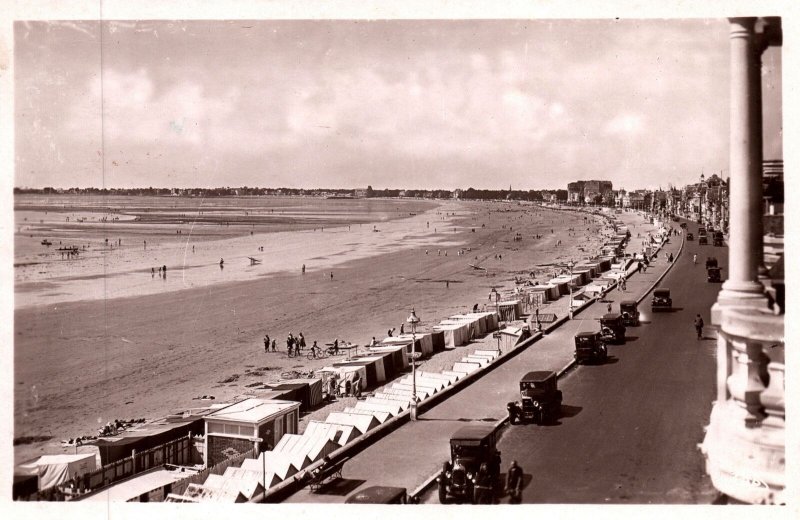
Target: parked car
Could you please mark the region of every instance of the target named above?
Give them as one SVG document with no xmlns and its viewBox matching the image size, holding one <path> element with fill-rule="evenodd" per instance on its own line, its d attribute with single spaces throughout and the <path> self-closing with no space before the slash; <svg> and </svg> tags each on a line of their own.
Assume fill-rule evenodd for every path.
<svg viewBox="0 0 800 520">
<path fill-rule="evenodd" d="M 716 267 L 711 267 L 707 269 L 707 279 L 709 283 L 717 283 L 721 282 L 721 268 L 714 266 Z"/>
<path fill-rule="evenodd" d="M 714 267 L 718 267 L 718 260 L 714 257 L 707 257 L 705 264 L 706 269 L 712 268 Z"/>
<path fill-rule="evenodd" d="M 638 309 L 638 303 L 634 300 L 626 300 L 620 302 L 620 313 L 622 316 L 623 324 L 627 326 L 636 326 L 640 325 L 640 315 Z"/>
<path fill-rule="evenodd" d="M 449 461 L 445 462 L 437 480 L 439 501 L 444 505 L 451 497 L 476 503 L 479 499 L 475 484 L 479 484 L 480 472 L 482 466 L 486 467 L 486 476 L 493 491 L 500 482 L 499 478 L 501 458 L 500 453 L 496 448 L 496 431 L 494 426 L 481 424 L 464 426 L 455 432 L 450 439 L 451 456 Z"/>
<path fill-rule="evenodd" d="M 686 229 L 688 228 L 686 227 L 688 227 L 686 222 L 682 222 L 680 225 L 681 228 Z"/>
<path fill-rule="evenodd" d="M 720 231 L 715 231 L 713 234 L 713 245 L 716 247 L 720 247 L 724 246 L 724 236 L 722 232 Z"/>
<path fill-rule="evenodd" d="M 347 498 L 345 503 L 350 504 L 408 504 L 407 490 L 403 487 L 372 486 L 363 489 L 354 493 Z"/>
<path fill-rule="evenodd" d="M 699 235 L 698 242 L 699 245 L 708 245 L 708 240 L 706 235 Z"/>
<path fill-rule="evenodd" d="M 605 341 L 602 335 L 598 332 L 580 332 L 574 336 L 575 346 L 575 350 L 574 357 L 577 363 L 581 364 L 585 362 L 601 362 L 607 360 L 607 349 Z"/>
<path fill-rule="evenodd" d="M 694 241 L 694 237 L 693 233 L 687 233 L 686 240 L 689 241 Z"/>
<path fill-rule="evenodd" d="M 544 423 L 556 417 L 560 411 L 562 399 L 562 393 L 557 387 L 557 374 L 552 371 L 533 371 L 526 374 L 519 382 L 520 400 L 508 403 L 509 422 L 514 425 L 518 421 L 531 421 L 538 424 Z"/>
<path fill-rule="evenodd" d="M 607 313 L 601 317 L 600 321 L 601 333 L 605 341 L 609 343 L 624 344 L 626 329 L 622 315 L 618 313 Z"/>
<path fill-rule="evenodd" d="M 670 290 L 666 288 L 661 288 L 653 290 L 652 309 L 653 311 L 664 310 L 671 310 L 672 306 L 672 301 L 670 295 Z"/>
</svg>

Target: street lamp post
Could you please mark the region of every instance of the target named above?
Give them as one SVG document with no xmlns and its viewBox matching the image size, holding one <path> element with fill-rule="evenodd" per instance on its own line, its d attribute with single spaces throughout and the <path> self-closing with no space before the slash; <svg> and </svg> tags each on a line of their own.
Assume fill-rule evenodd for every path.
<svg viewBox="0 0 800 520">
<path fill-rule="evenodd" d="M 573 318 L 573 294 L 572 289 L 573 281 L 572 279 L 574 263 L 571 260 L 568 264 L 570 278 L 568 283 L 569 291 L 569 317 L 571 321 Z"/>
<path fill-rule="evenodd" d="M 413 307 L 411 313 L 406 321 L 411 325 L 412 338 L 412 400 L 410 417 L 412 421 L 417 421 L 417 403 L 416 380 L 416 338 L 415 340 L 416 325 L 421 321 L 416 315 Z"/>
<path fill-rule="evenodd" d="M 499 303 L 500 295 L 496 288 L 492 288 L 492 292 L 495 302 L 496 308 L 496 312 L 498 316 L 498 320 L 500 320 L 499 307 Z"/>
</svg>

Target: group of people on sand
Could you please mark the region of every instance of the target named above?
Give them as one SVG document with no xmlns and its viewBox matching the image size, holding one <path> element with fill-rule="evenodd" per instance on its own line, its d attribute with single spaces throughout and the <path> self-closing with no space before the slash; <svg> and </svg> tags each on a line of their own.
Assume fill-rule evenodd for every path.
<svg viewBox="0 0 800 520">
<path fill-rule="evenodd" d="M 162 275 L 165 279 L 167 273 L 167 269 L 166 265 L 162 265 L 164 266 L 158 267 L 158 274 L 161 279 Z M 151 277 L 155 277 L 155 268 L 151 268 Z"/>
</svg>

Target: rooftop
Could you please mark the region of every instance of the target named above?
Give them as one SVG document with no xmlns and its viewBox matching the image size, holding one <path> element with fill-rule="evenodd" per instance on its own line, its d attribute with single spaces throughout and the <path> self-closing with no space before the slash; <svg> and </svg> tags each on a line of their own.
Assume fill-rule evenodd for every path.
<svg viewBox="0 0 800 520">
<path fill-rule="evenodd" d="M 300 403 L 292 401 L 272 400 L 257 398 L 249 398 L 212 413 L 207 416 L 208 419 L 216 419 L 245 422 L 250 423 L 259 422 L 270 417 L 291 409 L 299 407 Z"/>
</svg>

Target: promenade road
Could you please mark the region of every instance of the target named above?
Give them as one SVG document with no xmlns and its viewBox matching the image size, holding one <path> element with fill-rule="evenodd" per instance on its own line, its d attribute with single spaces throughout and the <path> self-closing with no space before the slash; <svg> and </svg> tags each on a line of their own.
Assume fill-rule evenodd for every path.
<svg viewBox="0 0 800 520">
<path fill-rule="evenodd" d="M 585 309 L 551 333 L 494 368 L 467 387 L 421 414 L 418 421 L 408 423 L 375 442 L 348 460 L 339 479 L 314 494 L 306 487 L 288 498 L 285 502 L 308 503 L 340 503 L 359 488 L 376 485 L 401 486 L 413 491 L 441 468 L 442 462 L 449 458 L 448 436 L 460 427 L 471 422 L 497 423 L 506 417 L 506 403 L 516 399 L 518 394 L 517 380 L 529 370 L 560 370 L 572 361 L 574 348 L 573 337 L 578 331 L 599 330 L 599 317 L 606 312 L 607 302 L 611 302 L 616 312 L 619 300 L 636 298 L 645 294 L 656 280 L 667 268 L 666 253 L 677 254 L 680 246 L 680 237 L 673 237 L 672 241 L 666 245 L 646 273 L 635 274 L 628 280 L 626 292 L 611 290 L 603 302 L 598 302 Z M 576 415 L 580 410 L 566 391 L 563 423 L 568 425 L 571 415 Z M 577 446 L 563 445 L 561 455 L 565 459 L 575 456 Z M 628 336 L 638 335 L 648 329 L 646 325 L 638 329 L 629 328 Z M 635 229 L 629 250 L 639 250 Z M 503 471 L 511 459 L 503 454 Z M 597 430 L 590 428 L 586 435 L 598 435 Z M 637 399 L 636 392 L 627 392 L 630 399 Z M 642 310 L 647 310 L 649 299 L 641 304 Z M 578 378 L 582 374 L 576 373 L 568 378 Z M 644 232 L 644 226 L 636 226 Z M 607 366 L 613 366 L 613 359 Z M 638 338 L 631 337 L 634 343 Z M 612 347 L 612 356 L 616 355 Z"/>
</svg>

